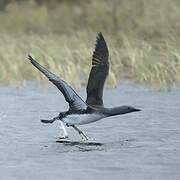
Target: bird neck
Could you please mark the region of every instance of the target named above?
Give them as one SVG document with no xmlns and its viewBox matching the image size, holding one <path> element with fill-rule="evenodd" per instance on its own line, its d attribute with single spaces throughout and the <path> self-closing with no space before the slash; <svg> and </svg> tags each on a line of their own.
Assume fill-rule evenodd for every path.
<svg viewBox="0 0 180 180">
<path fill-rule="evenodd" d="M 109 116 L 113 116 L 123 114 L 129 113 L 132 112 L 128 110 L 130 109 L 123 107 L 125 106 L 118 106 L 120 107 L 107 108 L 107 112 Z"/>
</svg>

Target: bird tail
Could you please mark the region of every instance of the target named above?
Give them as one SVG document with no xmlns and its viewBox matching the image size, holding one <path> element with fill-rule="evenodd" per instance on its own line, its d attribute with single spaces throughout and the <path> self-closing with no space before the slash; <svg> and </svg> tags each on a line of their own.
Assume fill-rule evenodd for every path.
<svg viewBox="0 0 180 180">
<path fill-rule="evenodd" d="M 52 123 L 57 120 L 59 120 L 59 116 L 58 116 L 54 118 L 49 120 L 43 119 L 41 119 L 42 124 L 43 123 L 47 123 L 45 124 L 50 123 Z"/>
<path fill-rule="evenodd" d="M 52 120 L 41 119 L 41 122 L 44 123 L 52 123 L 56 120 L 50 119 Z"/>
</svg>

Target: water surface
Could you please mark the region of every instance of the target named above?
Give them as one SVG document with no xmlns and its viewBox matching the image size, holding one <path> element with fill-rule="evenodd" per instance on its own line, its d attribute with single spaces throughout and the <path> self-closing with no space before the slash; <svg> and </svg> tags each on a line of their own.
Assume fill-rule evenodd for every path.
<svg viewBox="0 0 180 180">
<path fill-rule="evenodd" d="M 18 179 L 48 180 L 50 179 L 57 180 L 61 179 L 65 180 L 104 179 L 115 179 L 122 180 L 126 179 L 141 180 L 139 179 L 167 180 L 180 179 L 180 91 L 180 87 L 170 92 L 155 92 L 143 87 L 136 86 L 128 83 L 125 83 L 114 89 L 106 89 L 104 95 L 104 99 L 106 106 L 124 105 L 131 105 L 141 109 L 144 111 L 109 118 L 87 125 L 79 126 L 85 133 L 93 139 L 91 144 L 87 144 L 82 143 L 78 135 L 73 129 L 69 128 L 70 140 L 75 143 L 57 143 L 56 141 L 60 133 L 58 121 L 51 125 L 42 124 L 39 119 L 55 117 L 59 111 L 67 110 L 67 105 L 61 95 L 55 87 L 40 86 L 29 84 L 25 87 L 18 89 L 14 87 L 0 87 L 0 140 L 0 171 L 2 180 L 13 180 Z M 81 97 L 85 97 L 85 90 L 79 91 Z"/>
</svg>

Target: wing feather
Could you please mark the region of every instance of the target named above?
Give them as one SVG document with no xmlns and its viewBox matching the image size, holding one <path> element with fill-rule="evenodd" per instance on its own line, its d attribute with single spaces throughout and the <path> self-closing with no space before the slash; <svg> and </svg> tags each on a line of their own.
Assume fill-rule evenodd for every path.
<svg viewBox="0 0 180 180">
<path fill-rule="evenodd" d="M 51 72 L 41 65 L 34 59 L 29 55 L 28 58 L 33 65 L 49 79 L 62 93 L 64 95 L 65 99 L 69 104 L 70 110 L 77 111 L 81 110 L 85 110 L 87 107 L 87 105 L 82 99 L 75 91 L 74 89 L 59 77 Z"/>
<path fill-rule="evenodd" d="M 108 58 L 109 60 L 109 54 L 107 45 L 102 33 L 98 33 L 96 41 L 95 51 L 93 52 L 92 61 L 92 66 L 89 77 L 88 81 L 87 90 L 87 96 L 86 103 L 89 105 L 98 107 L 99 106 L 103 106 L 103 90 L 106 79 L 108 75 L 109 69 L 109 63 Z"/>
</svg>

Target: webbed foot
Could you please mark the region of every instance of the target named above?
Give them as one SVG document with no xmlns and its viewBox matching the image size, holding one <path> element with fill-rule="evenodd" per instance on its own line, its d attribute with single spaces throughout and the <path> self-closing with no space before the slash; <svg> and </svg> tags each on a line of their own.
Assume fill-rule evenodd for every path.
<svg viewBox="0 0 180 180">
<path fill-rule="evenodd" d="M 59 139 L 68 139 L 68 136 L 61 136 L 59 137 L 57 138 Z"/>
</svg>

